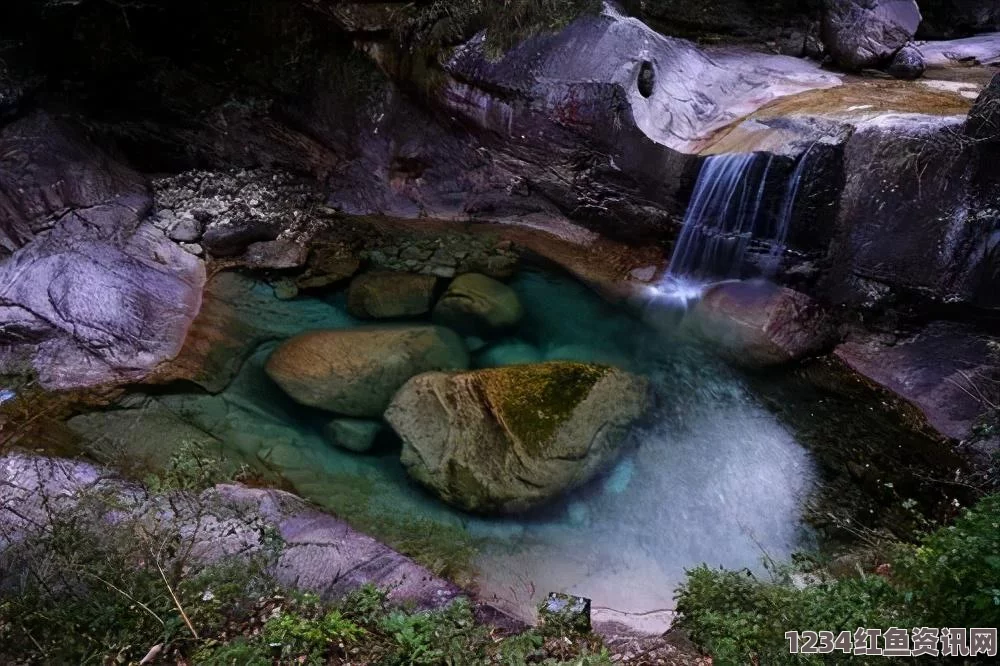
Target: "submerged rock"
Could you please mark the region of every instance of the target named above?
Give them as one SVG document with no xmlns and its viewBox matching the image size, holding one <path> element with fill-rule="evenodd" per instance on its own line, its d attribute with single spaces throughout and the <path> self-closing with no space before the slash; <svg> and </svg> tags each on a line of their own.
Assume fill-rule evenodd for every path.
<svg viewBox="0 0 1000 666">
<path fill-rule="evenodd" d="M 311 331 L 289 339 L 273 352 L 266 365 L 267 374 L 290 396 L 301 404 L 355 417 L 378 418 L 388 405 L 394 393 L 409 379 L 415 375 L 434 370 L 456 370 L 468 367 L 468 354 L 461 340 L 454 332 L 440 326 L 416 325 L 412 326 L 376 326 L 342 330 Z"/>
<path fill-rule="evenodd" d="M 465 335 L 487 335 L 496 331 L 515 326 L 523 317 L 524 311 L 516 292 L 501 282 L 480 274 L 471 273 L 460 276 L 453 281 L 434 309 L 433 317 L 435 322 L 452 328 Z"/>
<path fill-rule="evenodd" d="M 449 503 L 470 511 L 489 513 L 512 513 L 536 507 L 583 483 L 605 468 L 616 456 L 630 426 L 648 407 L 647 380 L 610 367 L 572 363 L 544 363 L 457 373 L 430 372 L 413 378 L 398 392 L 384 416 L 403 440 L 402 462 L 412 476 Z"/>
<path fill-rule="evenodd" d="M 857 70 L 877 66 L 891 57 L 913 38 L 921 21 L 921 12 L 915 0 L 826 0 L 822 26 L 822 36 L 827 49 L 839 65 L 849 70 Z"/>
<path fill-rule="evenodd" d="M 365 453 L 372 449 L 376 438 L 384 426 L 380 421 L 348 418 L 340 418 L 330 421 L 325 427 L 324 432 L 332 443 L 344 449 L 358 453 Z"/>
<path fill-rule="evenodd" d="M 818 304 L 805 294 L 769 283 L 732 281 L 717 284 L 708 288 L 692 310 L 686 325 L 690 326 L 702 337 L 714 345 L 726 356 L 739 364 L 754 367 L 769 366 L 803 358 L 820 352 L 833 341 L 834 331 L 830 318 Z"/>
<path fill-rule="evenodd" d="M 432 275 L 380 271 L 365 273 L 354 278 L 349 286 L 347 304 L 348 310 L 353 316 L 368 319 L 378 319 L 415 316 L 429 312 L 432 305 L 437 278 Z"/>
<path fill-rule="evenodd" d="M 543 354 L 534 346 L 524 341 L 515 339 L 502 341 L 495 344 L 482 351 L 477 357 L 477 365 L 483 368 L 535 363 L 542 362 Z"/>
</svg>

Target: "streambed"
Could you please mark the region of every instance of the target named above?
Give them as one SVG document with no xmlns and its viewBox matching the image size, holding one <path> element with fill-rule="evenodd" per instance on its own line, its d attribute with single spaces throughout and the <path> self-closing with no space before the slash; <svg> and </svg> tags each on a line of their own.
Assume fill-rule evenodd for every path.
<svg viewBox="0 0 1000 666">
<path fill-rule="evenodd" d="M 474 367 L 531 359 L 588 361 L 612 364 L 650 377 L 656 404 L 630 435 L 620 459 L 605 474 L 543 509 L 517 517 L 493 518 L 470 515 L 445 505 L 409 479 L 399 460 L 399 442 L 391 432 L 382 433 L 373 451 L 362 455 L 331 446 L 322 431 L 329 416 L 294 402 L 265 374 L 264 363 L 280 340 L 309 329 L 352 327 L 361 324 L 347 313 L 344 291 L 279 301 L 268 282 L 232 272 L 222 277 L 241 283 L 241 307 L 271 331 L 272 339 L 258 345 L 225 389 L 214 395 L 185 382 L 133 389 L 112 408 L 74 416 L 68 423 L 98 458 L 142 460 L 154 468 L 185 443 L 220 448 L 227 458 L 269 472 L 300 494 L 440 572 L 473 587 L 483 599 L 528 620 L 537 602 L 551 590 L 592 597 L 597 621 L 619 621 L 641 630 L 661 631 L 670 623 L 674 591 L 686 569 L 701 563 L 763 572 L 763 560 L 785 562 L 794 551 L 816 548 L 816 536 L 806 521 L 806 502 L 820 494 L 822 472 L 798 434 L 823 423 L 790 419 L 765 404 L 760 384 L 781 383 L 781 378 L 746 377 L 679 332 L 648 325 L 628 312 L 612 307 L 574 280 L 547 270 L 526 267 L 510 281 L 527 313 L 516 332 L 473 353 Z"/>
</svg>

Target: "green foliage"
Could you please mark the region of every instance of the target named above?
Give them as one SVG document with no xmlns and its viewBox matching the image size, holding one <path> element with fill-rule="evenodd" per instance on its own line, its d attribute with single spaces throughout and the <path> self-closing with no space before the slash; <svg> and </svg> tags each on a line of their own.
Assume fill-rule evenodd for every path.
<svg viewBox="0 0 1000 666">
<path fill-rule="evenodd" d="M 317 618 L 305 617 L 297 613 L 284 611 L 267 622 L 262 633 L 262 639 L 270 645 L 280 644 L 282 657 L 306 656 L 308 660 L 321 662 L 330 645 L 336 643 L 354 643 L 363 637 L 366 633 L 362 628 L 344 617 L 339 610 L 331 610 Z"/>
<path fill-rule="evenodd" d="M 469 602 L 461 598 L 442 612 L 410 614 L 400 611 L 390 613 L 381 623 L 381 630 L 395 642 L 395 649 L 391 651 L 385 663 L 402 666 L 431 666 L 441 664 L 452 665 L 482 663 L 485 647 L 489 640 L 487 629 L 475 622 Z"/>
<path fill-rule="evenodd" d="M 987 497 L 948 527 L 937 530 L 923 539 L 919 547 L 902 551 L 894 564 L 895 579 L 904 590 L 906 604 L 921 609 L 921 618 L 935 626 L 1000 626 L 1000 493 Z"/>
<path fill-rule="evenodd" d="M 778 581 L 760 581 L 748 572 L 735 572 L 701 567 L 688 572 L 688 579 L 678 591 L 678 627 L 687 631 L 693 641 L 711 654 L 718 664 L 747 664 L 824 663 L 820 657 L 789 656 L 784 632 L 812 630 L 852 631 L 859 627 L 970 626 L 996 626 L 1000 620 L 1000 494 L 987 497 L 949 527 L 942 528 L 924 537 L 918 546 L 899 545 L 894 552 L 888 576 L 871 574 L 852 578 L 820 581 L 804 586 L 794 586 L 788 572 L 779 572 Z"/>
</svg>

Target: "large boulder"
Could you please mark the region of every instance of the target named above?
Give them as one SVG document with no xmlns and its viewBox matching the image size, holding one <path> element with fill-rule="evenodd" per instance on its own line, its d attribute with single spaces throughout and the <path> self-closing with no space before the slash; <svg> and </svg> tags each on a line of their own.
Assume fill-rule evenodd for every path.
<svg viewBox="0 0 1000 666">
<path fill-rule="evenodd" d="M 708 288 L 692 310 L 685 324 L 691 327 L 703 338 L 718 348 L 723 355 L 742 365 L 753 367 L 764 367 L 788 362 L 821 352 L 833 341 L 834 332 L 830 318 L 816 302 L 804 294 L 763 281 L 732 282 L 719 283 Z"/>
<path fill-rule="evenodd" d="M 433 372 L 414 377 L 397 393 L 384 416 L 403 441 L 402 461 L 410 475 L 447 502 L 467 510 L 488 513 L 511 513 L 533 508 L 581 484 L 608 465 L 618 453 L 629 427 L 647 408 L 647 381 L 612 367 L 562 362 L 513 366 L 460 373 Z"/>
<path fill-rule="evenodd" d="M 151 204 L 150 190 L 142 176 L 91 142 L 83 131 L 53 116 L 37 113 L 12 122 L 0 131 L 0 257 L 5 249 L 13 254 L 0 261 L 0 374 L 32 371 L 46 388 L 60 389 L 139 379 L 180 351 L 185 335 L 200 306 L 205 273 L 202 263 L 179 248 L 144 218 Z"/>
<path fill-rule="evenodd" d="M 429 312 L 432 305 L 437 278 L 432 275 L 378 271 L 361 274 L 354 278 L 349 287 L 347 304 L 348 310 L 353 316 L 366 319 L 378 319 L 415 316 Z"/>
<path fill-rule="evenodd" d="M 913 38 L 921 21 L 921 12 L 915 0 L 825 0 L 822 28 L 822 37 L 828 51 L 840 66 L 849 70 L 857 70 L 877 66 L 889 59 Z"/>
<path fill-rule="evenodd" d="M 366 418 L 379 418 L 396 391 L 414 375 L 434 370 L 456 370 L 468 367 L 468 354 L 460 338 L 453 332 L 443 327 L 420 325 L 416 326 L 377 326 L 343 330 L 322 330 L 307 332 L 289 339 L 273 352 L 266 365 L 267 374 L 289 395 L 301 404 L 350 416 Z"/>
<path fill-rule="evenodd" d="M 524 311 L 516 292 L 505 284 L 481 274 L 470 273 L 460 276 L 453 281 L 434 309 L 433 317 L 435 322 L 452 328 L 466 335 L 486 335 L 515 326 L 523 318 Z"/>
</svg>

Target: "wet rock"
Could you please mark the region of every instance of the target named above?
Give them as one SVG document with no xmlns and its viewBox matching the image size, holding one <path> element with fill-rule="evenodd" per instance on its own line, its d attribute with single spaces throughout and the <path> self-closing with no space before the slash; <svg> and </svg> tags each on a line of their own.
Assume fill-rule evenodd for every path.
<svg viewBox="0 0 1000 666">
<path fill-rule="evenodd" d="M 591 632 L 591 599 L 559 593 L 549 593 L 548 597 L 539 606 L 539 619 L 543 625 L 558 630 L 569 631 L 584 634 Z"/>
<path fill-rule="evenodd" d="M 960 140 L 963 118 L 910 114 L 888 114 L 859 124 L 844 147 L 843 162 L 844 183 L 837 206 L 836 231 L 829 249 L 829 267 L 822 278 L 828 299 L 837 304 L 860 305 L 868 299 L 866 292 L 885 290 L 887 295 L 908 293 L 943 301 L 974 302 L 990 290 L 984 276 L 988 256 L 983 246 L 994 227 L 991 214 L 976 213 L 979 208 L 993 209 L 988 192 L 980 203 L 971 189 L 978 157 L 972 142 Z"/>
<path fill-rule="evenodd" d="M 365 319 L 378 319 L 417 316 L 429 312 L 433 302 L 434 292 L 437 280 L 434 276 L 408 273 L 386 272 L 367 272 L 354 278 L 351 283 L 348 292 L 348 311 L 354 316 Z"/>
<path fill-rule="evenodd" d="M 471 273 L 457 277 L 450 285 L 435 307 L 433 314 L 435 322 L 449 327 L 465 335 L 487 336 L 498 331 L 515 326 L 521 319 L 524 313 L 518 296 L 511 288 L 496 280 L 480 274 Z"/>
<path fill-rule="evenodd" d="M 723 355 L 740 364 L 753 367 L 761 367 L 785 363 L 822 352 L 834 340 L 834 330 L 829 316 L 818 304 L 805 294 L 765 282 L 744 282 L 735 281 L 716 284 L 708 288 L 684 323 L 716 347 Z"/>
<path fill-rule="evenodd" d="M 510 365 L 537 363 L 543 360 L 542 354 L 534 345 L 520 340 L 507 340 L 496 343 L 477 355 L 477 367 L 498 367 Z"/>
<path fill-rule="evenodd" d="M 275 281 L 273 284 L 274 296 L 280 300 L 291 300 L 297 297 L 299 292 L 298 288 L 294 281 L 288 278 L 284 278 Z"/>
<path fill-rule="evenodd" d="M 308 262 L 308 268 L 295 282 L 300 289 L 313 289 L 327 287 L 346 280 L 353 276 L 360 268 L 360 259 L 350 248 L 340 244 L 334 243 L 315 247 L 311 251 Z"/>
<path fill-rule="evenodd" d="M 486 513 L 512 513 L 536 507 L 587 481 L 613 461 L 632 423 L 644 413 L 648 404 L 646 380 L 612 368 L 574 363 L 546 363 L 455 373 L 430 372 L 413 378 L 399 390 L 384 416 L 404 442 L 401 459 L 409 474 L 447 502 L 467 510 Z"/>
<path fill-rule="evenodd" d="M 324 431 L 328 439 L 334 444 L 346 450 L 358 453 L 365 453 L 371 450 L 374 445 L 376 438 L 384 426 L 382 422 L 362 419 L 340 418 L 331 421 L 326 425 Z"/>
<path fill-rule="evenodd" d="M 926 67 L 923 57 L 918 48 L 912 45 L 907 45 L 897 52 L 889 66 L 887 72 L 897 79 L 912 80 L 922 77 Z"/>
<path fill-rule="evenodd" d="M 273 352 L 266 365 L 267 374 L 291 397 L 302 404 L 354 417 L 379 418 L 396 391 L 410 378 L 418 374 L 434 370 L 454 370 L 468 367 L 468 354 L 460 338 L 447 328 L 426 325 L 402 326 L 375 326 L 344 330 L 312 331 L 291 338 Z"/>
<path fill-rule="evenodd" d="M 822 29 L 823 40 L 829 53 L 840 66 L 851 71 L 877 67 L 890 58 L 913 38 L 921 21 L 921 13 L 915 0 L 825 0 Z"/>
<path fill-rule="evenodd" d="M 986 413 L 1000 403 L 1000 359 L 996 353 L 1000 340 L 970 325 L 947 322 L 934 322 L 900 340 L 889 342 L 871 334 L 856 335 L 836 348 L 835 354 L 852 369 L 906 400 L 922 411 L 930 425 L 948 438 L 963 439 L 971 435 L 974 424 Z"/>
</svg>

